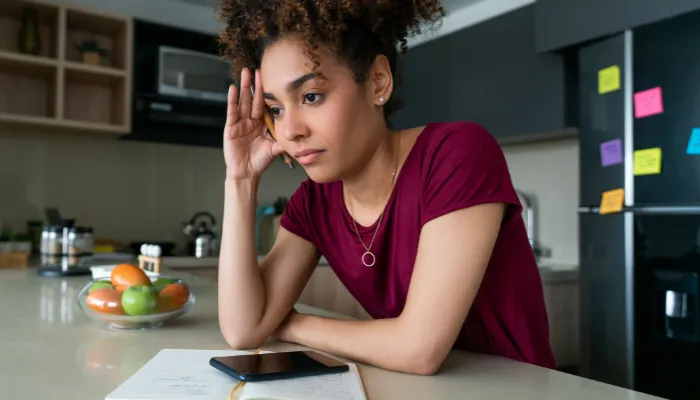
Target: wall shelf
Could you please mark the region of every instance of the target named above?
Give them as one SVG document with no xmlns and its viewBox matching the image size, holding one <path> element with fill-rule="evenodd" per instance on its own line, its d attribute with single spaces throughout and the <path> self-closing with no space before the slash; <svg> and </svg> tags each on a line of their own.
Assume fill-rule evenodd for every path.
<svg viewBox="0 0 700 400">
<path fill-rule="evenodd" d="M 80 7 L 52 3 L 47 0 L 2 0 L 0 7 L 0 125 L 27 126 L 99 133 L 122 134 L 130 132 L 131 122 L 131 63 L 133 28 L 132 20 L 127 17 L 99 12 Z M 38 28 L 40 48 L 38 52 L 29 54 L 20 50 L 22 28 L 30 8 L 35 14 Z M 77 44 L 85 40 L 95 40 L 106 53 L 95 64 L 83 59 Z"/>
</svg>

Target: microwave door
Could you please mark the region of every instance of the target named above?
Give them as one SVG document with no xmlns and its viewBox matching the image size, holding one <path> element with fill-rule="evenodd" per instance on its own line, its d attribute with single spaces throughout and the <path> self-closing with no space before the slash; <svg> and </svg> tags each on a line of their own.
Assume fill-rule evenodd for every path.
<svg viewBox="0 0 700 400">
<path fill-rule="evenodd" d="M 228 88 L 231 82 L 230 75 L 231 64 L 216 55 L 168 46 L 159 46 L 158 93 L 162 95 L 175 96 L 192 99 L 226 103 Z"/>
</svg>

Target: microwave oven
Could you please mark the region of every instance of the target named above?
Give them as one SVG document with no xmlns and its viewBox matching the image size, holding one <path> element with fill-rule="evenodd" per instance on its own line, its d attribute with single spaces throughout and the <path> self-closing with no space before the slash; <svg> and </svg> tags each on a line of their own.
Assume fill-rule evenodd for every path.
<svg viewBox="0 0 700 400">
<path fill-rule="evenodd" d="M 157 90 L 159 95 L 170 96 L 176 96 L 186 99 L 207 100 L 226 103 L 227 99 L 227 86 L 230 69 L 230 63 L 223 61 L 220 57 L 203 52 L 168 46 L 159 46 L 158 53 L 158 82 Z"/>
<path fill-rule="evenodd" d="M 125 139 L 220 147 L 226 118 L 228 86 L 234 82 L 231 78 L 231 64 L 220 56 L 217 36 L 137 19 L 134 22 L 133 94 L 132 105 L 132 129 Z"/>
</svg>

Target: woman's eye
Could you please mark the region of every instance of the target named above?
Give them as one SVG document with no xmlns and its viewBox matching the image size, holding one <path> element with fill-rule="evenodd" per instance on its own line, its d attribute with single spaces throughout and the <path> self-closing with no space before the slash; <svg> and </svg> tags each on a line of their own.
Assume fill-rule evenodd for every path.
<svg viewBox="0 0 700 400">
<path fill-rule="evenodd" d="M 322 98 L 322 94 L 313 93 L 309 93 L 304 95 L 304 101 L 307 103 L 314 104 L 320 102 Z"/>
<path fill-rule="evenodd" d="M 272 116 L 276 118 L 282 114 L 282 109 L 274 107 L 270 107 L 270 112 L 272 115 Z"/>
</svg>

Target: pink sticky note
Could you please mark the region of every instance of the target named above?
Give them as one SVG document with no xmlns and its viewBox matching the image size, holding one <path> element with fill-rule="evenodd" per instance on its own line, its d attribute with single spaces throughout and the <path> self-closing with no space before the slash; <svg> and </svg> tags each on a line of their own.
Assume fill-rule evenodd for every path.
<svg viewBox="0 0 700 400">
<path fill-rule="evenodd" d="M 653 115 L 664 113 L 661 87 L 654 88 L 638 92 L 634 94 L 634 98 L 635 118 L 642 118 Z"/>
</svg>

